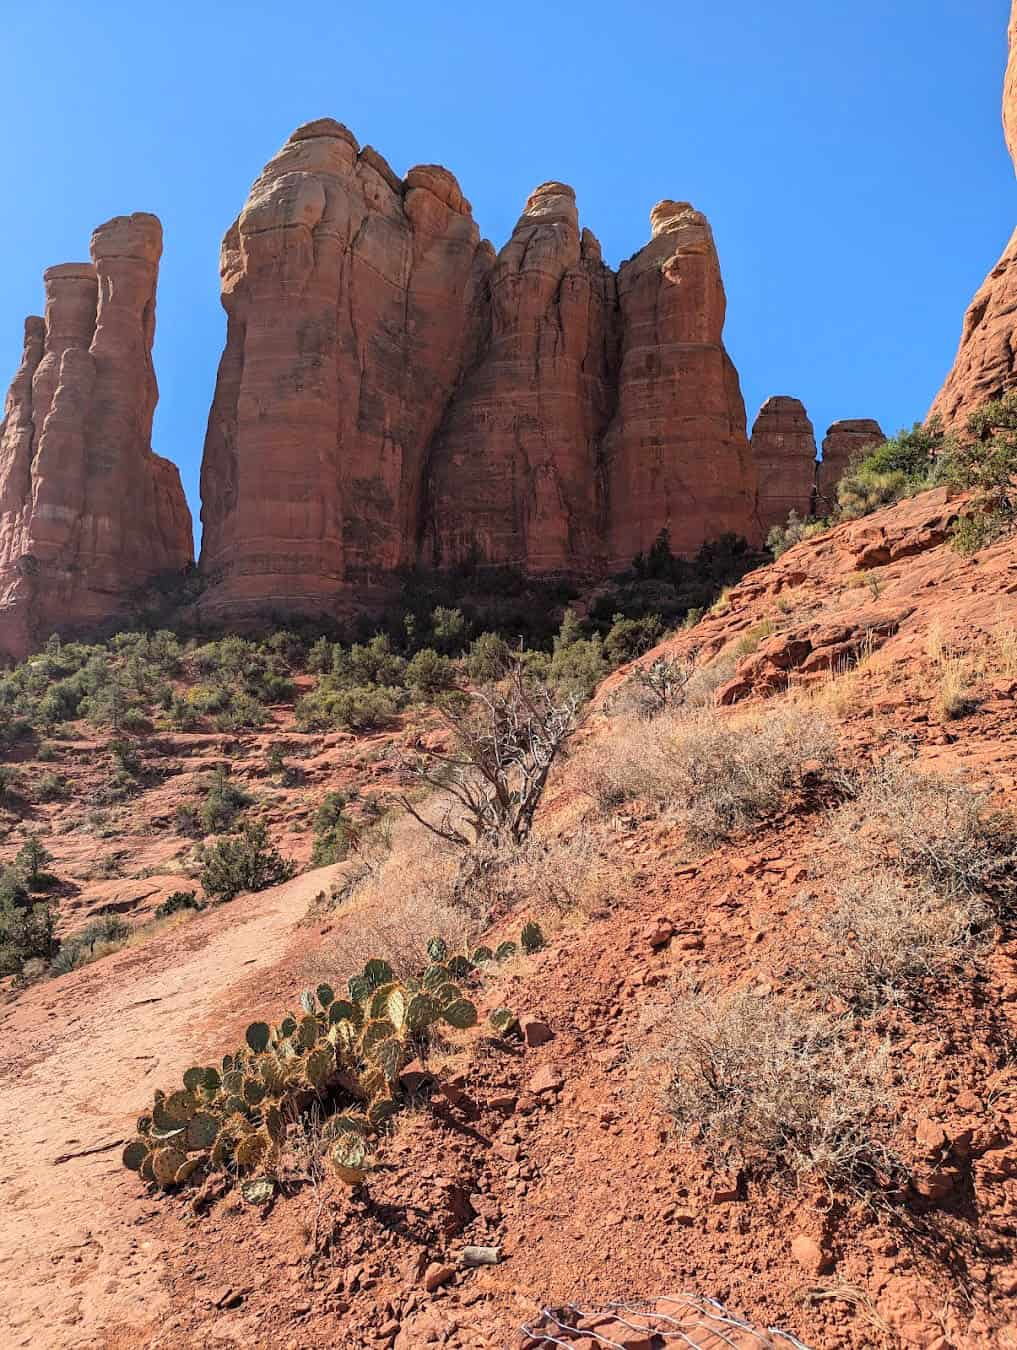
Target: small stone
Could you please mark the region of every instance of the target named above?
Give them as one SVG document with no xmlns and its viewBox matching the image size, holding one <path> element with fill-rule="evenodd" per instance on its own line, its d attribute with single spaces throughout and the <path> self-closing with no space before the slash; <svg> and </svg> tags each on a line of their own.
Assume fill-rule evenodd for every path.
<svg viewBox="0 0 1017 1350">
<path fill-rule="evenodd" d="M 822 1274 L 829 1270 L 832 1264 L 828 1253 L 812 1238 L 804 1234 L 799 1234 L 791 1241 L 791 1252 L 794 1258 L 807 1273 L 814 1275 Z"/>
<path fill-rule="evenodd" d="M 935 1155 L 941 1152 L 946 1148 L 948 1141 L 946 1133 L 942 1125 L 927 1118 L 922 1118 L 917 1124 L 915 1132 L 916 1142 L 930 1155 Z"/>
<path fill-rule="evenodd" d="M 555 1093 L 560 1090 L 564 1081 L 560 1073 L 551 1065 L 545 1065 L 532 1076 L 527 1085 L 528 1091 L 538 1097 L 544 1095 Z"/>
<path fill-rule="evenodd" d="M 453 1267 L 437 1263 L 433 1263 L 427 1267 L 423 1277 L 423 1287 L 428 1293 L 432 1293 L 447 1283 L 453 1278 L 455 1271 Z"/>
<path fill-rule="evenodd" d="M 554 1034 L 545 1021 L 525 1015 L 520 1015 L 519 1020 L 520 1030 L 527 1046 L 533 1048 L 545 1044 L 554 1038 Z"/>
</svg>

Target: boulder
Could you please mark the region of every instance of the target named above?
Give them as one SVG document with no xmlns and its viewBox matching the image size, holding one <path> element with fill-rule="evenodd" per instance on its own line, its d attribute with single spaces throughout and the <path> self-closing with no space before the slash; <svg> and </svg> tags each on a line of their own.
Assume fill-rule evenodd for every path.
<svg viewBox="0 0 1017 1350">
<path fill-rule="evenodd" d="M 155 322 L 155 294 L 163 231 L 153 215 L 137 214 L 106 221 L 91 237 L 91 262 L 55 266 L 45 272 L 46 317 L 26 320 L 24 357 L 8 394 L 0 430 L 0 654 L 20 659 L 53 632 L 71 635 L 107 625 L 128 611 L 137 591 L 155 578 L 184 571 L 194 555 L 191 520 L 175 465 L 153 453 L 150 442 L 157 387 L 151 356 Z"/>
</svg>

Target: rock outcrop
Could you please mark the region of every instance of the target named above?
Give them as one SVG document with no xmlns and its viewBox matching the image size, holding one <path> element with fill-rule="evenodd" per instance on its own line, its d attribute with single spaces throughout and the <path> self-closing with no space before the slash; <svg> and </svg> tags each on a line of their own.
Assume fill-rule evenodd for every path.
<svg viewBox="0 0 1017 1350">
<path fill-rule="evenodd" d="M 791 510 L 803 519 L 812 513 L 817 471 L 817 450 L 813 425 L 801 400 L 786 396 L 773 396 L 763 404 L 752 428 L 751 449 L 759 479 L 759 515 L 764 528 L 785 523 Z"/>
<path fill-rule="evenodd" d="M 721 340 L 727 305 L 712 231 L 705 217 L 685 202 L 661 201 L 651 212 L 652 241 L 619 268 L 617 283 L 621 329 L 617 408 L 604 441 L 610 566 L 621 566 L 652 542 L 659 531 L 667 528 L 674 553 L 690 555 L 705 541 L 731 531 L 755 540 L 762 534 L 756 510 L 757 476 L 749 453 L 744 406 L 738 376 Z"/>
<path fill-rule="evenodd" d="M 653 240 L 615 273 L 602 260 L 597 239 L 580 226 L 573 189 L 555 181 L 536 188 L 500 254 L 482 239 L 457 182 L 446 169 L 421 165 L 400 180 L 379 155 L 334 121 L 300 127 L 265 169 L 223 245 L 221 267 L 228 329 L 206 441 L 202 474 L 203 570 L 209 582 L 201 607 L 208 615 L 334 610 L 364 599 L 402 565 L 510 564 L 531 573 L 596 577 L 649 545 L 664 527 L 676 552 L 689 552 L 727 530 L 757 539 L 756 486 L 737 375 L 722 345 L 725 299 L 712 233 L 704 217 L 684 203 L 662 202 L 652 214 Z"/>
<path fill-rule="evenodd" d="M 825 514 L 835 503 L 837 486 L 851 461 L 871 447 L 879 444 L 886 439 L 879 423 L 872 419 L 843 419 L 830 425 L 822 444 L 822 459 L 817 468 L 817 491 L 819 512 Z"/>
<path fill-rule="evenodd" d="M 300 128 L 267 166 L 222 246 L 221 269 L 228 327 L 207 434 L 202 471 L 203 569 L 211 584 L 206 607 L 217 612 L 330 609 L 344 584 L 362 584 L 416 558 L 427 451 L 454 389 L 477 348 L 483 316 L 474 301 L 492 261 L 453 175 L 435 166 L 417 167 L 401 182 L 381 157 L 335 121 L 322 120 Z"/>
<path fill-rule="evenodd" d="M 970 415 L 986 402 L 1017 388 L 1017 235 L 1015 230 L 1000 258 L 973 300 L 965 315 L 960 343 L 953 367 L 930 410 L 929 419 L 938 418 L 947 430 L 963 430 Z M 1003 103 L 1003 123 L 1008 148 L 1017 169 L 1017 0 L 1012 0 L 1009 30 L 1009 59 L 1004 82 Z"/>
<path fill-rule="evenodd" d="M 184 569 L 193 556 L 191 520 L 175 465 L 153 453 L 150 442 L 157 387 L 151 357 L 155 320 L 155 292 L 163 236 L 155 216 L 141 214 L 115 218 L 97 229 L 91 239 L 91 262 L 56 266 L 45 272 L 46 314 L 26 320 L 24 356 L 7 398 L 0 434 L 0 654 L 19 658 L 52 632 L 85 631 L 115 618 L 139 587 L 158 576 Z"/>
</svg>

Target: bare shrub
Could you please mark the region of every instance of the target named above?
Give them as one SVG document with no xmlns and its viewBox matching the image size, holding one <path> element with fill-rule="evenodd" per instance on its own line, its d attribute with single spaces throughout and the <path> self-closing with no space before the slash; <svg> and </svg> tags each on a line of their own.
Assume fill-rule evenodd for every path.
<svg viewBox="0 0 1017 1350">
<path fill-rule="evenodd" d="M 813 964 L 819 988 L 837 996 L 860 1012 L 869 1013 L 887 1005 L 914 1004 L 929 981 L 947 973 L 972 947 L 990 919 L 989 909 L 979 897 L 967 894 L 944 898 L 924 884 L 909 884 L 897 873 L 878 869 L 867 876 L 850 878 L 836 888 L 834 905 L 821 922 L 820 930 L 835 950 Z"/>
<path fill-rule="evenodd" d="M 944 897 L 989 896 L 999 910 L 1012 904 L 1017 882 L 1017 830 L 1011 816 L 992 808 L 988 795 L 957 781 L 920 771 L 912 761 L 888 756 L 854 787 L 853 796 L 833 817 L 832 832 L 863 868 L 894 867 L 906 876 L 924 882 Z"/>
<path fill-rule="evenodd" d="M 614 706 L 619 711 L 631 711 L 640 716 L 651 718 L 685 705 L 688 689 L 696 670 L 694 657 L 684 659 L 661 656 L 648 665 L 637 667 L 622 688 Z"/>
<path fill-rule="evenodd" d="M 528 682 L 522 663 L 517 663 L 507 681 L 446 703 L 440 713 L 453 734 L 454 746 L 450 751 L 421 747 L 416 756 L 403 761 L 402 769 L 420 783 L 438 791 L 446 803 L 437 821 L 422 814 L 407 796 L 400 799 L 405 809 L 431 832 L 460 848 L 474 847 L 486 840 L 506 838 L 517 844 L 528 835 L 551 768 L 576 725 L 580 699 L 571 695 L 559 695 L 548 686 Z"/>
<path fill-rule="evenodd" d="M 605 739 L 588 743 L 577 757 L 577 781 L 607 811 L 639 798 L 681 818 L 689 835 L 708 845 L 726 839 L 772 814 L 799 781 L 807 761 L 831 767 L 836 755 L 836 737 L 829 723 L 798 708 L 786 707 L 735 719 L 712 712 L 664 715 L 651 722 L 620 719 Z"/>
<path fill-rule="evenodd" d="M 818 1177 L 831 1186 L 864 1190 L 896 1174 L 900 1170 L 889 1139 L 893 1105 L 888 1098 L 885 1051 L 850 1042 L 848 1024 L 741 991 L 720 999 L 682 990 L 670 1009 L 667 1024 L 673 1031 L 664 1056 L 672 1071 L 666 1091 L 666 1103 L 683 1134 L 696 1133 L 716 1163 L 734 1163 L 761 1174 L 788 1174 L 796 1180 Z"/>
</svg>

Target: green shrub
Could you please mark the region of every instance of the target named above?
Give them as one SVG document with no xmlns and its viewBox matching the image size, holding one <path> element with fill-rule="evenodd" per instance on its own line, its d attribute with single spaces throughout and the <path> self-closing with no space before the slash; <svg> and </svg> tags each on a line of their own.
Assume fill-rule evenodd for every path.
<svg viewBox="0 0 1017 1350">
<path fill-rule="evenodd" d="M 941 476 L 941 463 L 953 450 L 953 441 L 945 436 L 939 423 L 933 422 L 926 426 L 916 422 L 910 431 L 902 430 L 895 436 L 869 450 L 847 470 L 837 487 L 838 512 L 842 518 L 853 519 L 917 493 L 933 485 Z"/>
<path fill-rule="evenodd" d="M 638 619 L 628 618 L 621 614 L 616 614 L 612 626 L 603 642 L 603 654 L 610 665 L 619 666 L 637 658 L 659 642 L 663 634 L 663 625 L 658 615 L 651 614 Z"/>
<path fill-rule="evenodd" d="M 952 486 L 973 493 L 971 513 L 962 518 L 954 528 L 953 543 L 960 553 L 971 554 L 1011 533 L 1017 522 L 1017 392 L 986 405 L 969 419 L 969 438 L 962 444 L 953 446 L 944 457 L 943 475 Z"/>
<path fill-rule="evenodd" d="M 247 825 L 240 834 L 228 836 L 201 851 L 200 882 L 206 894 L 224 902 L 245 891 L 257 892 L 285 881 L 295 874 L 294 864 L 280 855 L 268 842 L 266 827 L 260 823 Z"/>
<path fill-rule="evenodd" d="M 67 788 L 63 779 L 52 771 L 41 775 L 35 787 L 35 796 L 39 801 L 46 802 L 62 799 L 67 796 Z"/>
<path fill-rule="evenodd" d="M 452 608 L 438 605 L 431 613 L 431 635 L 434 646 L 442 653 L 451 654 L 460 652 L 465 644 L 467 632 L 467 623 L 460 608 Z"/>
<path fill-rule="evenodd" d="M 176 913 L 189 910 L 200 911 L 203 907 L 197 899 L 195 891 L 174 891 L 162 902 L 158 905 L 155 911 L 155 918 L 160 919 L 169 917 Z"/>
<path fill-rule="evenodd" d="M 389 720 L 399 708 L 400 701 L 398 691 L 376 686 L 335 688 L 330 677 L 325 677 L 318 689 L 299 700 L 295 708 L 295 719 L 303 730 L 326 730 L 340 728 L 358 731 L 371 730 Z"/>
<path fill-rule="evenodd" d="M 470 679 L 477 683 L 487 683 L 496 681 L 504 677 L 510 669 L 513 657 L 512 652 L 507 642 L 495 633 L 488 632 L 480 635 L 470 646 L 465 663 L 467 673 Z"/>
<path fill-rule="evenodd" d="M 566 645 L 556 645 L 549 667 L 549 681 L 562 693 L 584 699 L 590 697 L 597 686 L 609 672 L 609 665 L 604 656 L 602 640 L 598 637 L 570 640 Z"/>
<path fill-rule="evenodd" d="M 793 509 L 789 514 L 785 525 L 773 525 L 767 535 L 766 546 L 776 559 L 796 544 L 820 534 L 829 528 L 829 521 L 812 517 L 801 518 Z"/>
<path fill-rule="evenodd" d="M 225 832 L 232 827 L 240 813 L 255 801 L 253 795 L 230 778 L 225 769 L 219 768 L 213 774 L 206 794 L 197 811 L 197 821 L 203 833 L 208 834 Z"/>
<path fill-rule="evenodd" d="M 334 791 L 327 793 L 314 818 L 314 832 L 315 836 L 312 855 L 312 865 L 323 866 L 343 860 L 357 841 L 359 832 L 355 823 L 344 811 L 348 800 L 344 793 Z"/>
<path fill-rule="evenodd" d="M 338 645 L 333 648 L 332 671 L 334 685 L 355 688 L 374 686 L 393 688 L 403 685 L 406 668 L 405 660 L 392 650 L 390 639 L 384 634 L 378 634 L 366 644 L 355 644 L 347 650 Z"/>
<path fill-rule="evenodd" d="M 57 948 L 54 937 L 55 917 L 49 904 L 32 902 L 19 876 L 10 869 L 6 869 L 0 879 L 0 975 L 18 974 L 26 961 L 39 959 L 48 960 Z"/>
<path fill-rule="evenodd" d="M 105 915 L 93 921 L 61 943 L 50 965 L 50 974 L 57 975 L 67 973 L 124 946 L 131 933 L 131 926 L 115 915 Z"/>
<path fill-rule="evenodd" d="M 432 699 L 437 695 L 454 687 L 455 683 L 455 667 L 450 659 L 431 648 L 422 648 L 412 659 L 407 666 L 405 674 L 406 683 L 422 699 Z"/>
<path fill-rule="evenodd" d="M 45 889 L 52 883 L 53 879 L 49 873 L 44 870 L 48 864 L 53 861 L 53 857 L 36 835 L 29 835 L 25 843 L 15 857 L 14 867 L 30 891 Z"/>
</svg>

